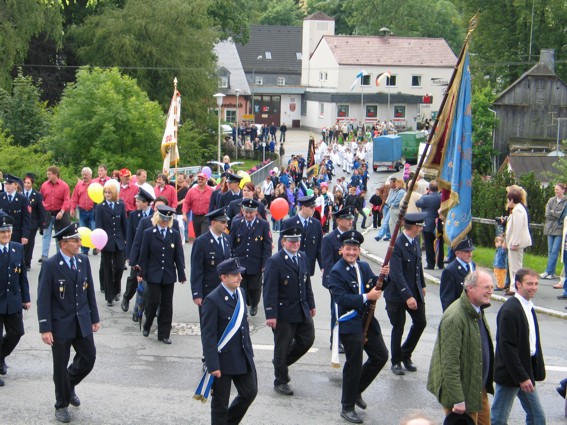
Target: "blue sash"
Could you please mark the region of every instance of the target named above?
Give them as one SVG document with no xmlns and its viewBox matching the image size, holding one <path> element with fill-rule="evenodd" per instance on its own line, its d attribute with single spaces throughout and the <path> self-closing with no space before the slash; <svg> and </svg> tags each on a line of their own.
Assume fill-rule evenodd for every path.
<svg viewBox="0 0 567 425">
<path fill-rule="evenodd" d="M 235 308 L 234 313 L 229 323 L 223 333 L 217 345 L 218 352 L 220 352 L 238 331 L 240 328 L 244 315 L 244 311 L 245 311 L 243 298 L 241 290 L 237 288 L 236 293 L 238 294 L 236 307 Z M 202 402 L 202 403 L 206 403 L 209 396 L 215 378 L 206 369 L 203 375 L 193 398 Z"/>
</svg>

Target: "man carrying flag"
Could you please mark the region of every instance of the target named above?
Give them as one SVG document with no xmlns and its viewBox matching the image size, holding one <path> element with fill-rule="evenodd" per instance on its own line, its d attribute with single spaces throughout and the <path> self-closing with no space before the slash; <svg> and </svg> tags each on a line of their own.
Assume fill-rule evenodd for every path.
<svg viewBox="0 0 567 425">
<path fill-rule="evenodd" d="M 207 369 L 200 383 L 194 398 L 205 403 L 212 388 L 213 398 L 211 405 L 211 424 L 239 424 L 257 394 L 257 379 L 247 317 L 246 305 L 243 292 L 240 288 L 241 274 L 245 269 L 241 267 L 238 258 L 230 258 L 220 263 L 217 267 L 221 282 L 204 300 L 202 310 L 202 320 L 201 336 Z M 239 395 L 229 405 L 230 391 L 233 381 Z"/>
<path fill-rule="evenodd" d="M 170 105 L 166 121 L 166 126 L 162 140 L 161 147 L 162 157 L 164 161 L 162 171 L 167 174 L 169 173 L 170 166 L 176 167 L 180 157 L 177 144 L 178 125 L 180 121 L 181 97 L 180 93 L 177 89 L 177 80 L 175 77 L 174 82 L 174 93 Z"/>
</svg>

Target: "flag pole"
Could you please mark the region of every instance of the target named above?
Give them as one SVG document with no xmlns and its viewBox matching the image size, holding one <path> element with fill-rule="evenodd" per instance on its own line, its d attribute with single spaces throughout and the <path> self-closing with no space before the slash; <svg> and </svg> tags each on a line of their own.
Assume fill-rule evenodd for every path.
<svg viewBox="0 0 567 425">
<path fill-rule="evenodd" d="M 174 96 L 176 97 L 174 105 L 174 140 L 175 142 L 173 146 L 174 152 L 177 152 L 178 130 L 178 110 L 177 91 L 178 80 L 175 76 L 173 81 L 174 85 Z M 174 164 L 175 168 L 174 174 L 175 178 L 175 189 L 177 193 L 178 187 L 178 182 L 177 178 L 178 172 L 178 161 L 179 159 L 177 155 L 175 155 L 175 160 Z"/>
<path fill-rule="evenodd" d="M 445 94 L 443 98 L 437 115 L 431 130 L 428 136 L 425 147 L 417 165 L 414 176 L 409 185 L 405 195 L 400 205 L 400 210 L 397 222 L 391 237 L 387 252 L 383 262 L 383 267 L 388 265 L 393 252 L 398 233 L 407 210 L 410 199 L 419 174 L 427 156 L 431 141 L 439 123 L 439 119 L 446 105 L 447 99 L 461 64 L 465 57 L 468 47 L 469 40 L 471 35 L 478 23 L 477 13 L 469 22 L 469 28 L 462 48 L 454 69 Z M 365 343 L 367 340 L 367 333 L 375 311 L 376 301 L 370 301 L 367 314 L 364 325 Z M 375 285 L 377 289 L 382 289 L 384 280 L 386 276 L 384 274 L 380 274 Z"/>
</svg>

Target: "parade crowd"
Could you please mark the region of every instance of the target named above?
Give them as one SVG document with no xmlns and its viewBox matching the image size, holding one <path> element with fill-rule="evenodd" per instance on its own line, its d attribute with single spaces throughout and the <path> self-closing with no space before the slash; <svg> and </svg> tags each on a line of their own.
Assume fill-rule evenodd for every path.
<svg viewBox="0 0 567 425">
<path fill-rule="evenodd" d="M 157 340 L 170 345 L 175 282 L 190 282 L 192 300 L 198 308 L 201 328 L 203 375 L 194 396 L 201 401 L 211 398 L 211 423 L 235 424 L 240 422 L 259 392 L 247 316 L 257 316 L 262 299 L 263 313 L 274 338 L 273 387 L 281 396 L 293 396 L 293 367 L 311 347 L 315 339 L 314 317 L 317 313 L 312 281 L 317 267 L 322 273 L 322 285 L 329 290 L 332 362 L 344 354 L 340 416 L 351 424 L 364 422 L 355 408 L 367 409 L 363 394 L 390 359 L 391 372 L 399 376 L 418 370 L 411 357 L 426 326 L 424 269 L 442 268 L 441 297 L 444 312 L 431 361 L 427 386 L 453 421 L 465 418 L 475 424 L 506 424 L 516 396 L 526 412 L 526 424 L 546 424 L 535 384 L 546 376 L 533 301 L 540 276 L 522 265 L 520 251 L 527 246 L 521 188 L 510 188 L 507 199 L 511 212 L 500 248 L 507 247 L 508 273 L 510 298 L 498 313 L 495 348 L 484 315 L 494 287 L 491 275 L 477 269 L 472 259 L 473 243 L 468 237 L 458 244 L 445 268 L 441 234 L 443 217 L 439 217 L 440 194 L 436 183 L 418 176 L 389 264 L 375 271 L 359 257 L 364 237 L 357 229 L 371 223 L 378 232 L 376 240 L 389 240 L 398 219 L 400 205 L 411 181 L 410 173 L 378 187 L 367 203 L 369 139 L 390 129 L 387 123 L 368 128 L 325 128 L 318 143 L 311 139 L 309 156 L 294 155 L 280 171 L 277 167 L 258 188 L 232 171 L 228 157 L 219 184 L 203 171 L 191 176 L 178 173 L 173 183 L 165 173 L 158 174 L 154 186 L 148 184 L 146 170 L 137 170 L 135 176 L 126 168 L 108 174 L 107 166 L 99 165 L 97 178 L 86 166 L 72 193 L 55 166 L 49 167 L 39 192 L 34 189 L 36 176 L 29 174 L 22 179 L 6 173 L 0 200 L 0 267 L 4 272 L 0 276 L 0 375 L 7 374 L 6 360 L 23 334 L 22 310 L 31 308 L 27 271 L 31 269 L 36 233 L 42 235 L 37 311 L 42 341 L 52 347 L 56 420 L 71 422 L 68 406 L 80 406 L 76 388 L 95 366 L 96 352 L 93 333 L 99 331 L 100 323 L 89 254 L 102 255 L 98 278 L 108 309 L 119 305 L 139 325 L 143 336 L 148 338 L 157 319 Z M 369 305 L 384 296 L 392 331 L 388 350 L 376 317 L 369 316 Z M 86 247 L 80 228 L 105 230 L 107 241 L 97 249 Z M 280 198 L 286 200 L 288 214 L 276 217 L 272 205 Z M 190 224 L 195 237 L 188 263 L 182 246 L 188 241 Z M 95 202 L 90 189 L 94 182 L 102 186 L 102 198 Z M 334 172 L 340 166 L 349 177 L 335 179 Z M 407 316 L 412 320 L 408 334 L 403 338 Z M 51 238 L 56 239 L 56 252 L 50 256 Z M 239 394 L 229 402 L 232 383 Z M 561 208 L 554 204 L 549 207 L 556 216 Z M 426 266 L 422 266 L 422 243 L 425 249 Z M 130 266 L 124 289 L 121 280 Z M 495 394 L 491 407 L 486 393 Z M 557 197 L 563 203 L 564 186 Z M 69 365 L 71 348 L 76 352 Z"/>
</svg>

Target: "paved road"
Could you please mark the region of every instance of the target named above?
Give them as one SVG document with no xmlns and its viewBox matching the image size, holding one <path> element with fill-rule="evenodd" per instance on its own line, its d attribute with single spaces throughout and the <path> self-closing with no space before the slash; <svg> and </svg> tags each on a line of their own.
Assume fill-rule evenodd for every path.
<svg viewBox="0 0 567 425">
<path fill-rule="evenodd" d="M 201 354 L 197 309 L 192 302 L 189 287 L 177 284 L 174 299 L 174 320 L 173 345 L 167 346 L 158 342 L 155 333 L 144 339 L 128 313 L 123 313 L 118 305 L 108 309 L 101 293 L 97 294 L 103 327 L 96 336 L 98 356 L 93 372 L 76 390 L 83 404 L 78 408 L 70 407 L 73 422 L 83 424 L 174 424 L 178 423 L 201 424 L 210 423 L 210 405 L 194 401 L 192 397 L 200 376 Z M 294 397 L 285 397 L 273 392 L 272 339 L 271 330 L 265 326 L 263 312 L 250 319 L 259 383 L 259 394 L 242 424 L 345 424 L 340 415 L 341 370 L 330 368 L 329 335 L 329 299 L 327 291 L 320 285 L 321 277 L 318 271 L 312 281 L 318 310 L 315 318 L 316 338 L 312 350 L 290 369 L 291 383 L 295 391 Z M 25 317 L 26 334 L 13 354 L 7 360 L 9 370 L 4 379 L 7 385 L 1 389 L 0 424 L 56 424 L 53 414 L 54 395 L 50 348 L 42 343 L 38 331 L 35 303 L 39 266 L 35 261 L 29 276 L 34 307 Z M 419 371 L 399 377 L 392 374 L 388 366 L 363 395 L 370 407 L 361 415 L 367 424 L 395 425 L 407 411 L 419 409 L 441 423 L 442 413 L 435 399 L 425 388 L 428 366 L 441 314 L 437 285 L 428 285 L 427 310 L 428 324 L 413 359 Z M 547 368 L 547 380 L 538 386 L 548 418 L 548 424 L 565 424 L 562 400 L 554 391 L 557 382 L 566 376 L 567 328 L 563 319 L 540 314 L 541 337 Z M 309 132 L 291 131 L 288 135 L 287 153 L 305 151 Z M 388 346 L 391 329 L 381 300 L 376 308 Z M 365 242 L 364 249 L 379 257 L 386 243 Z M 495 317 L 500 304 L 496 302 L 486 311 L 491 328 L 495 332 Z M 522 424 L 523 412 L 517 402 L 512 413 L 510 424 Z M 95 271 L 99 266 L 100 256 L 90 256 Z M 373 183 L 388 176 L 375 173 Z M 190 256 L 191 244 L 185 244 L 186 259 Z M 379 265 L 371 264 L 375 271 Z"/>
</svg>

